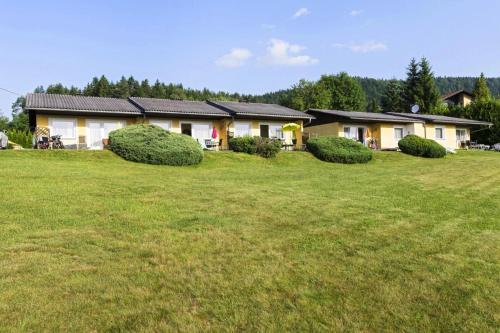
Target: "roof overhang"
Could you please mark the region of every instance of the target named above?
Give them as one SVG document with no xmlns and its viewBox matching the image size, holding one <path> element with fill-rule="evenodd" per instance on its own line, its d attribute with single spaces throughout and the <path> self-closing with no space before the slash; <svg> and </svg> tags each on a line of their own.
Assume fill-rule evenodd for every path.
<svg viewBox="0 0 500 333">
<path fill-rule="evenodd" d="M 47 114 L 51 114 L 74 115 L 98 115 L 103 116 L 107 115 L 116 116 L 137 117 L 142 115 L 139 111 L 135 112 L 131 111 L 121 111 L 99 110 L 81 110 L 67 109 L 45 108 L 36 108 L 30 107 L 25 109 L 28 111 L 41 112 Z"/>
<path fill-rule="evenodd" d="M 304 114 L 304 116 L 286 115 L 261 114 L 257 113 L 244 113 L 238 112 L 240 113 L 234 113 L 234 117 L 237 118 L 251 118 L 255 119 L 256 118 L 275 119 L 279 120 L 286 119 L 295 119 L 306 120 L 315 119 L 315 117 L 310 115 L 308 116 Z"/>
<path fill-rule="evenodd" d="M 187 112 L 185 111 L 166 111 L 150 110 L 146 110 L 143 112 L 147 115 L 166 116 L 179 117 L 202 118 L 231 118 L 230 114 L 208 113 Z"/>
</svg>

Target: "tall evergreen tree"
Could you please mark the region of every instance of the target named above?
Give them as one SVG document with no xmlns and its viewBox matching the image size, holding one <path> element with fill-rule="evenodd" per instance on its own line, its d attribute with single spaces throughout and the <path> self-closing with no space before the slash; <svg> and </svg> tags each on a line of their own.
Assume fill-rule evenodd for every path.
<svg viewBox="0 0 500 333">
<path fill-rule="evenodd" d="M 120 80 L 113 87 L 113 91 L 112 96 L 116 98 L 127 98 L 130 96 L 129 83 L 127 79 L 126 79 L 123 75 Z"/>
<path fill-rule="evenodd" d="M 98 81 L 96 86 L 95 89 L 95 95 L 93 96 L 104 97 L 110 97 L 111 95 L 111 86 L 107 78 L 103 75 L 102 75 Z"/>
<path fill-rule="evenodd" d="M 407 69 L 407 77 L 404 86 L 404 90 L 405 108 L 404 112 L 409 112 L 412 105 L 417 104 L 421 102 L 419 98 L 421 94 L 420 91 L 420 87 L 419 83 L 420 79 L 420 73 L 419 66 L 415 58 L 412 58 L 410 63 Z"/>
<path fill-rule="evenodd" d="M 390 80 L 386 87 L 385 91 L 381 99 L 381 107 L 384 112 L 405 112 L 406 108 L 405 109 L 404 88 L 401 82 L 397 80 L 393 79 L 394 80 Z"/>
<path fill-rule="evenodd" d="M 157 79 L 151 90 L 151 97 L 156 98 L 165 98 L 166 96 L 166 90 L 163 84 Z"/>
<path fill-rule="evenodd" d="M 141 82 L 141 89 L 144 97 L 152 97 L 152 90 L 148 79 L 146 79 Z"/>
<path fill-rule="evenodd" d="M 419 73 L 418 82 L 418 87 L 420 112 L 429 114 L 436 113 L 442 113 L 443 111 L 442 106 L 443 102 L 441 100 L 439 91 L 436 86 L 435 81 L 434 74 L 428 61 L 425 57 L 421 59 L 419 65 L 420 69 Z"/>
<path fill-rule="evenodd" d="M 473 95 L 474 101 L 481 102 L 486 102 L 492 99 L 491 94 L 491 93 L 486 80 L 484 73 L 481 73 L 480 77 L 477 79 L 473 90 Z"/>
</svg>

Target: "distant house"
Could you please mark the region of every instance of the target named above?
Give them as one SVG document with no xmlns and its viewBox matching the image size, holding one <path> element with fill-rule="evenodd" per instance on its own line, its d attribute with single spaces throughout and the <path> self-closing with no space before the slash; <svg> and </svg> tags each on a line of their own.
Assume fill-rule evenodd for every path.
<svg viewBox="0 0 500 333">
<path fill-rule="evenodd" d="M 296 145 L 302 145 L 302 131 L 303 121 L 308 121 L 314 117 L 305 113 L 274 104 L 209 101 L 192 101 L 131 97 L 127 99 L 49 94 L 27 94 L 26 109 L 29 113 L 31 129 L 44 128 L 49 130 L 51 135 L 62 135 L 62 141 L 67 148 L 103 149 L 103 139 L 107 139 L 110 131 L 132 124 L 145 123 L 154 124 L 172 132 L 190 135 L 204 147 L 208 141 L 216 141 L 222 149 L 228 148 L 228 138 L 248 135 L 280 139 L 292 145 L 292 133 L 281 131 L 284 124 L 292 122 L 299 124 L 300 128 L 295 131 Z"/>
<path fill-rule="evenodd" d="M 328 135 L 349 138 L 370 146 L 375 141 L 377 149 L 394 149 L 398 147 L 398 141 L 407 135 L 412 134 L 434 140 L 443 146 L 452 149 L 461 148 L 470 138 L 471 128 L 492 125 L 491 123 L 467 119 L 443 116 L 406 113 L 395 113 L 391 112 L 385 113 L 357 112 L 332 110 L 309 109 L 306 113 L 313 115 L 315 119 L 305 125 L 303 134 L 307 137 L 323 136 Z"/>
<path fill-rule="evenodd" d="M 473 94 L 468 91 L 463 89 L 462 90 L 451 92 L 441 96 L 442 100 L 447 104 L 450 106 L 457 105 L 464 107 L 468 105 L 472 102 L 473 98 Z"/>
</svg>

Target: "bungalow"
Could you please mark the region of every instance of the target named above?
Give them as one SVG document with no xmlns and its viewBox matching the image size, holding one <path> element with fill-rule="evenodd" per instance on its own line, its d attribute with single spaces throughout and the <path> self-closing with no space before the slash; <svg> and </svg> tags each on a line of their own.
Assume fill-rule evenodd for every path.
<svg viewBox="0 0 500 333">
<path fill-rule="evenodd" d="M 470 92 L 464 89 L 453 92 L 451 92 L 441 96 L 441 98 L 443 102 L 450 106 L 457 105 L 464 107 L 470 104 L 473 100 L 473 94 Z"/>
<path fill-rule="evenodd" d="M 309 137 L 328 135 L 350 138 L 380 149 L 397 149 L 398 141 L 408 134 L 414 134 L 424 138 L 432 139 L 449 149 L 461 148 L 470 138 L 471 129 L 483 126 L 491 126 L 491 123 L 467 119 L 442 116 L 390 112 L 382 113 L 357 112 L 330 110 L 309 109 L 306 113 L 315 117 L 311 122 L 305 125 L 304 136 Z"/>
<path fill-rule="evenodd" d="M 181 133 L 192 136 L 204 147 L 213 139 L 213 132 L 217 133 L 216 141 L 221 149 L 228 149 L 228 138 L 247 135 L 279 138 L 292 145 L 292 138 L 296 138 L 295 145 L 302 145 L 303 122 L 311 120 L 314 116 L 274 104 L 209 101 L 188 101 L 133 97 L 127 99 L 49 94 L 28 94 L 25 107 L 29 115 L 32 130 L 39 128 L 49 129 L 50 135 L 61 135 L 64 145 L 69 148 L 86 149 L 103 149 L 103 141 L 111 131 L 131 124 L 146 123 L 154 124 L 176 133 Z M 291 122 L 299 124 L 300 128 L 294 133 L 282 132 L 282 125 Z"/>
</svg>

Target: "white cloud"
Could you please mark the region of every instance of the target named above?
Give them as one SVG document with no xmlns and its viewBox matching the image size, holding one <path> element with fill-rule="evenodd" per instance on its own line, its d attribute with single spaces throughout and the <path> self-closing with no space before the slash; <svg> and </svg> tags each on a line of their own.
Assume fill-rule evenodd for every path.
<svg viewBox="0 0 500 333">
<path fill-rule="evenodd" d="M 274 30 L 276 27 L 276 25 L 272 24 L 261 24 L 261 28 L 265 30 Z"/>
<path fill-rule="evenodd" d="M 248 49 L 242 48 L 232 48 L 230 52 L 222 56 L 214 62 L 217 66 L 229 68 L 234 68 L 243 66 L 248 59 L 252 57 L 252 53 Z"/>
<path fill-rule="evenodd" d="M 306 8 L 301 8 L 291 17 L 294 19 L 304 16 L 306 16 L 310 14 L 311 12 Z"/>
<path fill-rule="evenodd" d="M 267 52 L 265 56 L 260 59 L 261 63 L 268 65 L 302 66 L 307 65 L 312 65 L 318 63 L 319 60 L 308 55 L 298 55 L 301 51 L 305 50 L 305 47 L 296 44 L 292 44 L 288 42 L 278 39 L 271 39 L 267 48 Z"/>
<path fill-rule="evenodd" d="M 348 14 L 353 17 L 358 16 L 363 12 L 360 10 L 350 10 L 352 11 Z"/>
<path fill-rule="evenodd" d="M 369 41 L 370 42 L 360 43 L 358 44 L 354 43 L 348 44 L 344 44 L 338 43 L 333 45 L 334 47 L 339 48 L 346 48 L 356 53 L 366 53 L 378 51 L 383 51 L 388 49 L 386 48 L 388 48 L 386 44 L 381 42 Z"/>
</svg>

